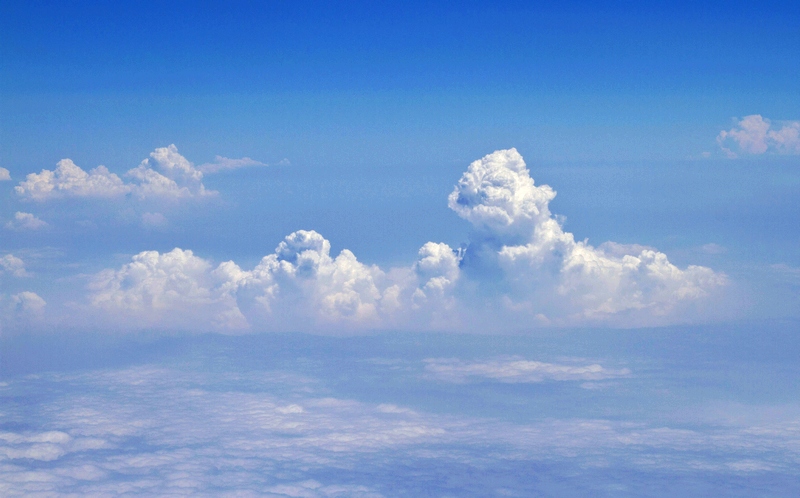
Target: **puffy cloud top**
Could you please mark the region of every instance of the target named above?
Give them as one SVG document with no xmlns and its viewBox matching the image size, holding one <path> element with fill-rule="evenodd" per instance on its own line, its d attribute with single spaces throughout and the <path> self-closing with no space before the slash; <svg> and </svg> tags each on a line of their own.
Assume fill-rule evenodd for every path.
<svg viewBox="0 0 800 498">
<path fill-rule="evenodd" d="M 11 179 L 10 173 L 8 169 L 1 167 L 0 168 L 0 181 L 10 181 Z"/>
<path fill-rule="evenodd" d="M 547 185 L 536 187 L 523 159 L 515 148 L 494 152 L 470 164 L 449 197 L 449 207 L 461 217 L 469 221 L 479 230 L 495 236 L 518 235 L 528 235 L 537 224 L 551 216 L 547 205 L 557 194 Z"/>
<path fill-rule="evenodd" d="M 31 173 L 14 189 L 20 197 L 42 202 L 51 199 L 68 197 L 89 198 L 113 198 L 132 194 L 138 198 L 165 197 L 170 198 L 210 195 L 214 192 L 207 191 L 202 183 L 203 173 L 194 167 L 186 158 L 179 154 L 175 145 L 157 149 L 137 167 L 128 171 L 124 176 L 133 180 L 127 183 L 103 166 L 99 166 L 87 173 L 70 159 L 64 159 L 58 162 L 55 170 L 44 170 L 40 173 Z"/>
<path fill-rule="evenodd" d="M 770 151 L 787 154 L 800 154 L 800 121 L 792 121 L 784 122 L 783 126 L 779 128 L 773 127 L 771 121 L 759 115 L 750 115 L 741 119 L 734 128 L 719 133 L 717 141 L 722 151 L 730 158 L 736 158 L 740 153 L 758 155 Z"/>
<path fill-rule="evenodd" d="M 131 187 L 125 184 L 117 175 L 110 173 L 106 167 L 99 166 L 88 173 L 79 167 L 71 159 L 64 159 L 58 162 L 55 170 L 42 170 L 40 174 L 31 173 L 15 189 L 18 195 L 38 201 L 61 197 L 114 197 L 126 194 L 130 191 Z"/>
</svg>

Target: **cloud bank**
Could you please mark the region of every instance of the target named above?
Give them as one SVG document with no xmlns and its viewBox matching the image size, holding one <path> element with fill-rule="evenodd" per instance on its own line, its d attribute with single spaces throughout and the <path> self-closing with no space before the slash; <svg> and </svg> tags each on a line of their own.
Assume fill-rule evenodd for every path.
<svg viewBox="0 0 800 498">
<path fill-rule="evenodd" d="M 154 198 L 184 198 L 208 196 L 217 193 L 206 189 L 202 182 L 204 174 L 232 168 L 262 164 L 248 158 L 232 159 L 218 157 L 216 163 L 197 167 L 178 152 L 175 145 L 156 149 L 136 167 L 124 174 L 124 179 L 111 172 L 104 166 L 99 166 L 87 172 L 78 166 L 71 159 L 64 159 L 58 162 L 54 170 L 43 170 L 39 173 L 31 173 L 14 188 L 18 196 L 24 199 L 42 202 L 60 198 L 94 198 L 107 199 L 131 196 L 139 199 Z"/>
<path fill-rule="evenodd" d="M 209 327 L 219 330 L 350 330 L 384 328 L 452 329 L 518 329 L 541 325 L 569 325 L 587 323 L 630 325 L 662 324 L 685 320 L 693 306 L 704 301 L 727 282 L 724 275 L 702 266 L 677 267 L 662 253 L 649 247 L 608 243 L 595 247 L 565 231 L 548 208 L 557 193 L 547 185 L 536 186 L 519 152 L 513 149 L 497 151 L 471 163 L 448 198 L 449 207 L 474 227 L 467 246 L 455 250 L 445 243 L 428 242 L 420 249 L 417 260 L 411 266 L 385 269 L 363 263 L 348 249 L 332 256 L 330 242 L 314 230 L 300 230 L 289 235 L 255 267 L 246 271 L 230 260 L 217 265 L 179 248 L 167 253 L 144 251 L 120 268 L 104 270 L 90 279 L 90 309 L 103 311 L 109 319 L 144 326 L 188 328 Z M 164 148 L 142 164 L 140 171 L 153 171 L 151 164 L 170 163 L 174 177 L 200 185 L 201 173 L 175 157 L 175 148 Z"/>
<path fill-rule="evenodd" d="M 770 120 L 758 115 L 750 115 L 743 118 L 731 129 L 721 131 L 717 137 L 717 142 L 724 154 L 730 158 L 737 158 L 740 154 L 751 155 L 758 155 L 770 152 L 785 154 L 800 154 L 800 121 L 785 121 L 780 128 L 773 126 Z"/>
</svg>

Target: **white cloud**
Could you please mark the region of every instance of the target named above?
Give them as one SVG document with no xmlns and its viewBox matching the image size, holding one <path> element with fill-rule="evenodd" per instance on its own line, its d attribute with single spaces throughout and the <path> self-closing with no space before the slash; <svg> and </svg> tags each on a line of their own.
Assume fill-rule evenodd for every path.
<svg viewBox="0 0 800 498">
<path fill-rule="evenodd" d="M 110 173 L 106 167 L 99 166 L 88 173 L 76 165 L 69 159 L 64 159 L 58 162 L 55 170 L 42 170 L 40 174 L 32 173 L 14 189 L 19 196 L 38 201 L 42 201 L 53 198 L 66 197 L 94 197 L 107 198 L 120 196 L 130 192 L 130 186 L 124 184 L 116 174 Z"/>
<path fill-rule="evenodd" d="M 772 126 L 771 121 L 759 115 L 749 115 L 738 121 L 735 127 L 726 131 L 721 131 L 717 137 L 717 142 L 723 152 L 730 158 L 735 158 L 742 154 L 763 154 L 769 151 L 787 154 L 800 154 L 800 121 L 786 121 L 779 129 Z"/>
<path fill-rule="evenodd" d="M 40 174 L 32 173 L 14 189 L 20 197 L 40 202 L 52 199 L 69 197 L 86 198 L 119 198 L 130 194 L 142 199 L 156 197 L 174 198 L 211 195 L 215 192 L 206 190 L 202 182 L 203 173 L 195 168 L 187 159 L 180 155 L 174 145 L 157 149 L 137 167 L 128 171 L 124 176 L 133 180 L 127 183 L 103 166 L 99 166 L 87 173 L 68 158 L 59 161 L 55 170 L 42 170 Z"/>
<path fill-rule="evenodd" d="M 496 152 L 472 163 L 448 199 L 451 209 L 474 225 L 475 233 L 465 253 L 462 269 L 474 278 L 487 282 L 498 282 L 497 292 L 503 294 L 512 309 L 525 310 L 541 318 L 558 320 L 605 319 L 621 313 L 638 313 L 640 318 L 667 315 L 680 303 L 704 297 L 713 289 L 725 283 L 725 277 L 705 267 L 690 266 L 683 271 L 670 263 L 665 254 L 646 247 L 607 243 L 596 248 L 584 241 L 576 242 L 572 234 L 563 230 L 557 218 L 550 213 L 548 204 L 557 194 L 547 185 L 536 187 L 522 158 L 514 148 Z"/>
<path fill-rule="evenodd" d="M 6 229 L 17 230 L 37 230 L 48 226 L 48 224 L 31 213 L 20 212 L 16 212 L 13 221 L 8 221 L 5 225 Z"/>
<path fill-rule="evenodd" d="M 0 181 L 10 181 L 11 179 L 10 173 L 8 169 L 1 167 L 0 168 Z"/>
<path fill-rule="evenodd" d="M 151 197 L 185 197 L 209 195 L 214 192 L 207 191 L 202 183 L 203 173 L 194 167 L 195 166 L 178 152 L 174 144 L 167 147 L 158 148 L 136 168 L 132 169 L 126 173 L 126 177 L 132 178 L 139 183 L 133 188 L 133 193 L 140 198 Z"/>
<path fill-rule="evenodd" d="M 8 273 L 17 277 L 22 277 L 26 275 L 25 266 L 24 261 L 12 254 L 6 254 L 0 257 L 0 274 L 4 273 Z"/>
<path fill-rule="evenodd" d="M 149 327 L 181 327 L 211 324 L 212 328 L 224 330 L 241 328 L 247 325 L 238 309 L 233 295 L 238 281 L 244 277 L 244 273 L 232 262 L 223 263 L 214 269 L 209 262 L 196 256 L 192 252 L 177 249 L 161 254 L 155 251 L 145 251 L 134 256 L 131 262 L 116 270 L 104 270 L 92 278 L 89 285 L 91 305 L 108 312 L 110 317 L 118 321 L 121 326 L 127 323 L 134 328 Z M 136 322 L 129 322 L 135 316 Z"/>
<path fill-rule="evenodd" d="M 469 362 L 458 359 L 432 358 L 424 359 L 426 372 L 435 378 L 449 382 L 462 383 L 478 379 L 490 379 L 505 383 L 538 383 L 546 380 L 561 381 L 594 381 L 622 377 L 630 375 L 630 369 L 611 369 L 605 368 L 598 364 L 582 365 L 575 365 L 557 364 L 526 360 L 519 357 L 506 357 L 483 361 Z"/>
<path fill-rule="evenodd" d="M 725 276 L 704 267 L 692 266 L 682 269 L 670 263 L 666 255 L 648 246 L 605 243 L 596 248 L 573 237 L 549 211 L 549 203 L 557 194 L 548 186 L 536 186 L 516 149 L 498 151 L 472 163 L 449 197 L 450 208 L 475 226 L 469 245 L 456 251 L 444 243 L 424 243 L 414 264 L 407 267 L 385 269 L 362 263 L 347 248 L 334 257 L 330 252 L 331 243 L 315 231 L 300 230 L 289 235 L 251 271 L 242 270 L 232 262 L 215 265 L 179 248 L 165 254 L 149 251 L 141 253 L 119 270 L 106 270 L 93 279 L 91 301 L 95 307 L 141 314 L 147 326 L 197 324 L 202 313 L 214 313 L 213 322 L 222 327 L 246 327 L 245 320 L 255 329 L 316 330 L 402 327 L 447 329 L 487 327 L 500 328 L 538 323 L 565 324 L 606 322 L 624 325 L 646 325 L 680 319 L 685 306 L 703 299 L 727 281 Z M 171 164 L 162 168 L 199 182 L 197 172 L 172 149 L 162 149 L 152 160 Z M 157 214 L 147 214 L 158 222 Z"/>
<path fill-rule="evenodd" d="M 197 169 L 205 174 L 209 174 L 248 167 L 258 166 L 263 167 L 268 165 L 259 161 L 254 160 L 248 157 L 244 157 L 239 159 L 233 159 L 220 156 L 216 156 L 214 163 L 207 163 L 200 165 Z"/>
</svg>

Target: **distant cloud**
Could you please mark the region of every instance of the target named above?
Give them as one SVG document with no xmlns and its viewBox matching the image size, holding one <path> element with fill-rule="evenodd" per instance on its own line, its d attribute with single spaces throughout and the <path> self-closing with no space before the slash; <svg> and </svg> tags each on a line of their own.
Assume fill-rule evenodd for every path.
<svg viewBox="0 0 800 498">
<path fill-rule="evenodd" d="M 26 275 L 25 266 L 24 261 L 12 254 L 6 254 L 0 257 L 0 275 L 4 273 L 10 274 L 17 277 L 22 277 Z"/>
<path fill-rule="evenodd" d="M 0 181 L 10 181 L 11 179 L 10 173 L 8 169 L 1 167 L 0 168 Z"/>
<path fill-rule="evenodd" d="M 30 173 L 14 190 L 22 198 L 41 202 L 58 198 L 115 198 L 132 195 L 138 198 L 174 198 L 210 195 L 214 193 L 206 190 L 202 183 L 203 173 L 195 168 L 186 158 L 179 154 L 175 145 L 157 149 L 137 167 L 128 171 L 124 176 L 133 180 L 127 183 L 103 166 L 99 166 L 88 172 L 82 169 L 69 159 L 59 161 L 55 170 L 44 170 L 40 173 Z"/>
<path fill-rule="evenodd" d="M 724 154 L 731 158 L 736 158 L 741 154 L 758 155 L 770 152 L 789 154 L 800 154 L 800 121 L 785 121 L 780 128 L 773 127 L 771 121 L 759 115 L 749 115 L 738 121 L 735 127 L 726 131 L 721 131 L 717 137 L 717 142 Z"/>
<path fill-rule="evenodd" d="M 165 327 L 203 324 L 210 322 L 213 328 L 224 330 L 246 327 L 246 321 L 237 308 L 233 294 L 237 283 L 245 276 L 233 262 L 220 264 L 215 270 L 208 261 L 195 256 L 192 252 L 177 249 L 161 254 L 155 251 L 145 251 L 133 257 L 131 262 L 116 270 L 105 270 L 94 276 L 90 282 L 92 306 L 109 311 L 123 321 L 136 317 L 140 320 L 136 327 L 160 326 Z"/>
<path fill-rule="evenodd" d="M 15 212 L 14 220 L 6 222 L 5 227 L 12 230 L 36 230 L 47 227 L 48 223 L 38 218 L 34 215 L 30 213 L 20 212 Z"/>
<path fill-rule="evenodd" d="M 36 314 L 41 312 L 46 305 L 45 300 L 33 292 L 25 291 L 11 296 L 11 301 L 18 311 L 27 314 Z"/>
<path fill-rule="evenodd" d="M 506 383 L 538 383 L 546 380 L 561 381 L 593 381 L 628 376 L 631 372 L 627 369 L 607 369 L 598 364 L 578 365 L 557 364 L 526 360 L 519 357 L 507 357 L 484 361 L 470 362 L 457 359 L 435 358 L 425 359 L 425 369 L 428 374 L 437 379 L 449 382 L 461 383 L 477 380 L 488 379 Z"/>
<path fill-rule="evenodd" d="M 455 250 L 443 243 L 427 242 L 419 251 L 417 261 L 410 266 L 386 269 L 362 263 L 346 248 L 335 257 L 330 253 L 331 243 L 314 230 L 300 230 L 289 235 L 252 270 L 244 270 L 231 261 L 216 265 L 180 248 L 164 254 L 146 250 L 118 270 L 108 269 L 92 278 L 90 301 L 95 308 L 104 309 L 113 320 L 125 314 L 140 317 L 127 322 L 136 326 L 189 327 L 210 322 L 219 329 L 317 330 L 402 327 L 447 329 L 506 328 L 520 323 L 560 325 L 603 322 L 630 325 L 665 323 L 681 318 L 685 306 L 703 300 L 726 283 L 726 277 L 700 265 L 679 269 L 665 255 L 648 246 L 605 243 L 596 248 L 564 231 L 547 206 L 556 194 L 548 185 L 536 186 L 517 150 L 498 151 L 472 163 L 449 197 L 450 208 L 473 224 L 474 231 L 466 248 Z"/>
<path fill-rule="evenodd" d="M 158 229 L 164 228 L 168 225 L 168 221 L 166 217 L 162 214 L 157 212 L 156 213 L 146 212 L 142 214 L 141 219 L 142 224 L 145 228 Z"/>
<path fill-rule="evenodd" d="M 218 172 L 256 166 L 264 167 L 268 165 L 259 161 L 254 160 L 248 157 L 244 157 L 239 159 L 232 159 L 221 156 L 216 156 L 214 163 L 206 163 L 198 166 L 198 170 L 206 174 L 216 173 Z"/>
<path fill-rule="evenodd" d="M 723 254 L 727 252 L 726 248 L 718 244 L 714 243 L 708 243 L 700 246 L 700 251 L 706 254 L 715 255 Z"/>
</svg>

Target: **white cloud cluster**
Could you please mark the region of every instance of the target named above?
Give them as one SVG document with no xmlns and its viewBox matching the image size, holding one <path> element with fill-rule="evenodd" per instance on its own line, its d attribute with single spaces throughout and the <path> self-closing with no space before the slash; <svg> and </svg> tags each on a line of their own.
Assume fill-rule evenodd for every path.
<svg viewBox="0 0 800 498">
<path fill-rule="evenodd" d="M 735 158 L 742 154 L 763 154 L 769 151 L 786 154 L 800 154 L 800 121 L 787 121 L 779 128 L 773 127 L 771 121 L 759 115 L 749 115 L 738 121 L 735 127 L 726 131 L 721 131 L 717 137 L 717 142 L 723 152 L 730 158 Z"/>
<path fill-rule="evenodd" d="M 347 248 L 334 257 L 330 252 L 330 242 L 316 232 L 301 230 L 289 235 L 253 269 L 244 271 L 231 261 L 216 266 L 180 248 L 164 254 L 152 251 L 141 252 L 119 270 L 107 270 L 94 277 L 91 286 L 91 303 L 117 317 L 118 312 L 138 314 L 145 318 L 132 323 L 170 327 L 209 321 L 220 328 L 237 329 L 251 326 L 257 329 L 314 330 L 403 327 L 449 329 L 486 326 L 497 328 L 528 326 L 539 323 L 569 324 L 598 321 L 625 324 L 662 323 L 676 318 L 683 304 L 695 302 L 725 283 L 725 276 L 699 265 L 680 269 L 654 248 L 607 243 L 597 247 L 575 240 L 548 210 L 555 193 L 549 186 L 536 186 L 517 150 L 500 150 L 472 163 L 449 197 L 449 207 L 475 227 L 468 247 L 456 250 L 443 243 L 428 242 L 420 249 L 417 261 L 410 267 L 386 269 L 362 263 Z M 164 162 L 187 182 L 200 180 L 200 175 L 166 148 L 151 159 Z"/>
<path fill-rule="evenodd" d="M 10 181 L 11 179 L 10 173 L 8 169 L 1 167 L 0 168 L 0 181 Z"/>
<path fill-rule="evenodd" d="M 90 284 L 91 304 L 117 318 L 119 313 L 141 317 L 148 326 L 170 327 L 212 323 L 216 328 L 234 330 L 248 327 L 248 322 L 260 328 L 305 329 L 316 326 L 327 328 L 346 327 L 381 327 L 400 322 L 404 311 L 432 306 L 457 277 L 457 256 L 444 245 L 428 244 L 420 251 L 420 260 L 414 269 L 397 269 L 386 272 L 374 265 L 368 266 L 358 261 L 351 251 L 343 250 L 336 258 L 330 255 L 330 242 L 316 232 L 300 230 L 289 235 L 251 271 L 244 271 L 231 261 L 216 266 L 186 250 L 176 249 L 163 255 L 155 251 L 142 252 L 118 270 L 106 270 L 94 276 Z"/>
<path fill-rule="evenodd" d="M 44 170 L 40 173 L 31 173 L 14 189 L 20 197 L 36 201 L 73 197 L 82 198 L 115 198 L 132 195 L 138 198 L 176 198 L 208 195 L 214 193 L 206 190 L 202 182 L 203 173 L 177 151 L 175 144 L 155 150 L 135 168 L 128 171 L 124 176 L 132 181 L 126 182 L 103 165 L 86 172 L 69 159 L 59 161 L 55 170 Z"/>
<path fill-rule="evenodd" d="M 484 379 L 489 379 L 505 383 L 538 383 L 546 380 L 561 381 L 595 381 L 628 376 L 631 372 L 627 369 L 613 369 L 605 368 L 598 364 L 580 365 L 557 364 L 528 360 L 518 357 L 508 357 L 482 361 L 476 361 L 470 362 L 458 359 L 446 358 L 433 358 L 425 359 L 425 369 L 428 374 L 440 380 L 457 383 L 464 383 L 471 380 Z"/>
<path fill-rule="evenodd" d="M 49 224 L 30 213 L 20 212 L 16 212 L 13 220 L 8 221 L 5 225 L 7 229 L 20 231 L 27 230 L 36 230 L 44 228 Z"/>
</svg>

